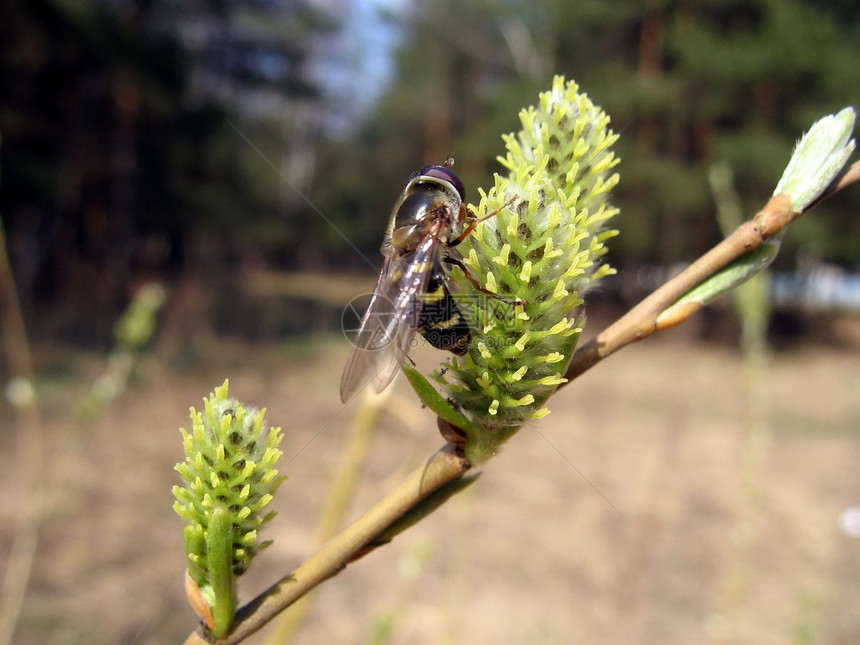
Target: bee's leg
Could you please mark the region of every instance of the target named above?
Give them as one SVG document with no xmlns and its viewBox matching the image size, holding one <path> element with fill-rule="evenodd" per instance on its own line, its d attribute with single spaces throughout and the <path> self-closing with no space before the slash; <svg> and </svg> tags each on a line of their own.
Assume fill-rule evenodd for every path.
<svg viewBox="0 0 860 645">
<path fill-rule="evenodd" d="M 473 286 L 478 291 L 514 306 L 528 304 L 524 300 L 508 298 L 481 287 L 477 280 L 472 275 L 468 268 L 461 260 L 446 256 L 443 260 L 445 263 L 459 267 L 463 272 L 465 277 Z"/>
<path fill-rule="evenodd" d="M 499 208 L 491 213 L 479 218 L 471 220 L 466 228 L 458 237 L 448 244 L 448 246 L 455 246 L 460 243 L 473 231 L 477 224 L 493 217 L 496 215 L 502 210 L 510 205 L 516 198 L 514 197 L 509 200 Z M 465 210 L 465 206 L 461 205 L 461 209 Z"/>
</svg>

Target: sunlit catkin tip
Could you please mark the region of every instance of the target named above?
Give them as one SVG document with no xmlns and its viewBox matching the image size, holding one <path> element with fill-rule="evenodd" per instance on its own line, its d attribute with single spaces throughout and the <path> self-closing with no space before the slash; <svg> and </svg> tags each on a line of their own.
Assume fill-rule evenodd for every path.
<svg viewBox="0 0 860 645">
<path fill-rule="evenodd" d="M 508 260 L 510 252 L 510 244 L 505 243 L 503 246 L 499 254 L 493 258 L 493 262 L 502 267 L 508 266 Z"/>
<path fill-rule="evenodd" d="M 511 378 L 512 382 L 515 382 L 521 380 L 528 370 L 528 366 L 522 365 L 517 371 L 512 374 Z"/>
<path fill-rule="evenodd" d="M 538 104 L 520 111 L 521 131 L 503 136 L 507 154 L 499 160 L 508 172 L 506 176 L 497 175 L 490 191 L 480 191 L 481 201 L 470 209 L 479 216 L 494 215 L 480 224 L 481 234 L 467 237 L 459 247 L 468 266 L 479 277 L 485 291 L 477 291 L 463 273 L 453 268 L 450 276 L 464 295 L 457 299 L 473 333 L 467 359 L 450 360 L 444 379 L 452 401 L 478 427 L 486 429 L 484 457 L 526 420 L 547 415 L 544 403 L 561 382 L 578 338 L 583 293 L 598 279 L 613 272 L 599 261 L 606 252 L 605 242 L 617 233 L 605 225 L 617 211 L 607 202 L 608 192 L 619 180 L 612 172 L 618 161 L 610 147 L 618 138 L 609 127 L 609 117 L 572 83 L 559 76 L 553 80 L 552 88 L 539 96 Z"/>
</svg>

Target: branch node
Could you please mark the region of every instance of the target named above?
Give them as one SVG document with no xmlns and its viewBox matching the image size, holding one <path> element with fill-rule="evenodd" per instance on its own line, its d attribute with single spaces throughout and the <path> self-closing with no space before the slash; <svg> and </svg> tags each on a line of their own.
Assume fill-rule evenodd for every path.
<svg viewBox="0 0 860 645">
<path fill-rule="evenodd" d="M 762 241 L 770 237 L 782 229 L 789 223 L 800 216 L 801 212 L 792 208 L 790 195 L 783 193 L 779 193 L 770 198 L 766 205 L 753 217 L 754 231 Z"/>
</svg>

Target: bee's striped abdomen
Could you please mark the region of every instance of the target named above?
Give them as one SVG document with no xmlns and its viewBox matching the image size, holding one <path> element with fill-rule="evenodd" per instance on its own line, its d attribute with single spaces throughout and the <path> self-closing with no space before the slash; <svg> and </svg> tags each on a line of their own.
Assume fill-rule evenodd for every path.
<svg viewBox="0 0 860 645">
<path fill-rule="evenodd" d="M 470 340 L 470 331 L 467 323 L 443 281 L 442 270 L 440 266 L 434 266 L 425 292 L 416 296 L 420 302 L 420 308 L 417 327 L 428 343 L 437 348 L 453 352 L 458 355 L 466 354 Z"/>
</svg>

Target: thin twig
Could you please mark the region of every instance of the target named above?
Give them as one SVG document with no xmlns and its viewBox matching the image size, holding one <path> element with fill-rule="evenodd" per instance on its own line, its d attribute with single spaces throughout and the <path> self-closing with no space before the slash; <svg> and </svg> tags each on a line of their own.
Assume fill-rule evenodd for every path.
<svg viewBox="0 0 860 645">
<path fill-rule="evenodd" d="M 404 514 L 441 487 L 459 478 L 471 468 L 459 450 L 448 444 L 408 477 L 401 485 L 372 508 L 360 519 L 333 538 L 289 575 L 282 579 L 238 611 L 233 631 L 219 643 L 226 645 L 238 643 L 261 628 L 278 614 L 319 584 L 343 570 L 350 562 L 365 554 L 375 538 Z M 196 630 L 185 640 L 185 645 L 200 645 L 208 642 L 202 630 Z"/>
<path fill-rule="evenodd" d="M 725 239 L 679 274 L 665 283 L 600 334 L 576 350 L 565 375 L 570 382 L 601 361 L 628 344 L 638 341 L 683 322 L 700 308 L 696 303 L 687 303 L 682 307 L 668 311 L 683 295 L 727 265 L 753 250 L 800 216 L 801 212 L 792 210 L 789 196 L 783 194 L 775 196 L 750 220 L 738 227 L 732 235 Z M 805 213 L 815 204 L 860 180 L 860 162 L 856 162 L 813 204 L 806 208 Z"/>
<path fill-rule="evenodd" d="M 648 296 L 621 318 L 576 351 L 565 376 L 569 380 L 573 380 L 597 363 L 628 344 L 648 337 L 666 327 L 657 326 L 660 316 L 682 296 L 694 287 L 733 261 L 751 251 L 801 214 L 791 209 L 790 199 L 787 195 L 781 194 L 773 197 L 763 209 L 754 217 L 737 228 L 735 232 Z"/>
</svg>

